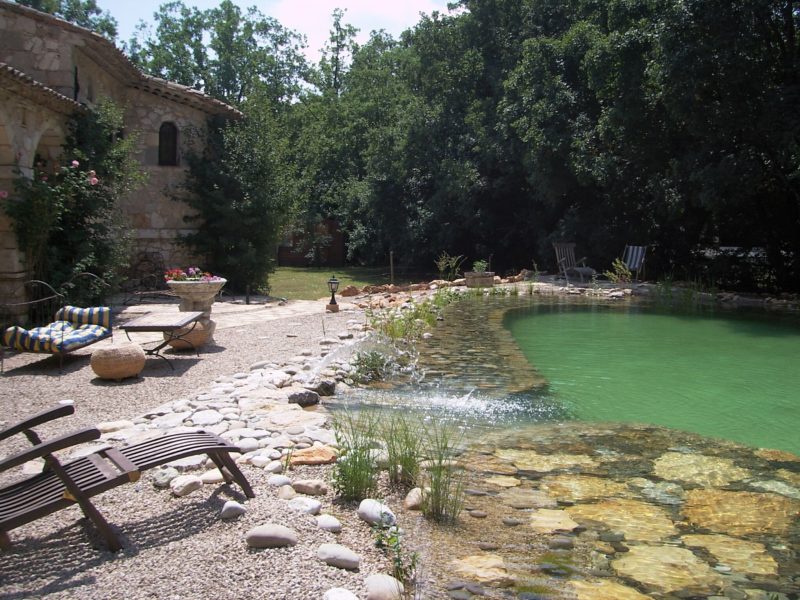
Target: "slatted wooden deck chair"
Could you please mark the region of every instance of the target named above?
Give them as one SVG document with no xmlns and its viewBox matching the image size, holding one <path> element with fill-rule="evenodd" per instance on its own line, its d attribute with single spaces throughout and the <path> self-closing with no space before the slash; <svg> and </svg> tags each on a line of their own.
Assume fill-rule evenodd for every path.
<svg viewBox="0 0 800 600">
<path fill-rule="evenodd" d="M 201 431 L 170 434 L 118 449 L 106 448 L 63 464 L 53 453 L 100 437 L 100 430 L 91 428 L 43 442 L 33 428 L 46 422 L 74 413 L 72 404 L 45 411 L 0 431 L 0 440 L 22 432 L 34 446 L 0 462 L 0 471 L 6 470 L 36 458 L 45 458 L 45 466 L 43 472 L 0 488 L 0 547 L 5 548 L 11 544 L 8 531 L 66 507 L 78 504 L 86 517 L 92 521 L 104 538 L 111 551 L 121 549 L 121 542 L 104 517 L 90 501 L 91 497 L 128 482 L 137 481 L 144 470 L 192 455 L 207 454 L 220 469 L 228 483 L 236 481 L 248 497 L 254 497 L 254 491 L 229 454 L 239 450 L 212 433 Z"/>
<path fill-rule="evenodd" d="M 646 254 L 647 246 L 636 246 L 626 245 L 624 251 L 622 260 L 628 269 L 632 274 L 635 273 L 635 280 L 639 281 L 640 272 L 644 271 L 645 256 Z"/>
<path fill-rule="evenodd" d="M 574 251 L 575 243 L 553 243 L 559 270 L 563 275 L 568 284 L 569 282 L 569 273 L 578 274 L 582 284 L 585 277 L 591 278 L 596 272 L 594 269 L 585 265 L 585 257 L 576 261 Z"/>
</svg>

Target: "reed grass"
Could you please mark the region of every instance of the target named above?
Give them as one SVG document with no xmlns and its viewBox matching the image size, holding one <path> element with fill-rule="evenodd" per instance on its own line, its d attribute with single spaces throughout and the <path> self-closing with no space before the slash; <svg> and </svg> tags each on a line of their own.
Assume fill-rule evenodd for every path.
<svg viewBox="0 0 800 600">
<path fill-rule="evenodd" d="M 443 524 L 451 524 L 456 522 L 464 504 L 465 494 L 464 490 L 465 478 L 464 471 L 455 460 L 460 450 L 463 439 L 463 432 L 455 425 L 438 421 L 426 425 L 422 442 L 426 461 L 426 470 L 425 485 L 422 489 L 422 512 L 426 517 Z"/>
<path fill-rule="evenodd" d="M 373 449 L 378 420 L 376 414 L 370 411 L 355 411 L 344 409 L 334 415 L 333 426 L 341 454 L 334 465 L 333 474 L 333 487 L 344 500 L 361 500 L 369 497 L 376 491 L 378 471 Z"/>
<path fill-rule="evenodd" d="M 385 416 L 381 424 L 381 436 L 386 448 L 388 457 L 389 482 L 407 489 L 415 486 L 419 477 L 421 459 L 420 438 L 422 434 L 421 424 L 415 419 L 404 413 L 394 412 Z"/>
</svg>

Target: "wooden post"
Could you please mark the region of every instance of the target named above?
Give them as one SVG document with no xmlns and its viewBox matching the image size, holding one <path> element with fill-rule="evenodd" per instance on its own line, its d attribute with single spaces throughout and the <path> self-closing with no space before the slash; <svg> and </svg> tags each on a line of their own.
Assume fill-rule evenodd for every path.
<svg viewBox="0 0 800 600">
<path fill-rule="evenodd" d="M 393 254 L 393 250 L 390 250 L 390 284 L 394 286 L 394 265 Z"/>
</svg>

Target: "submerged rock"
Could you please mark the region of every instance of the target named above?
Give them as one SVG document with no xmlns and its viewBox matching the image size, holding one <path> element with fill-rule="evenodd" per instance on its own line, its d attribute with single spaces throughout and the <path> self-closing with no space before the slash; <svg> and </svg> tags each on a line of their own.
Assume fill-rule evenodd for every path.
<svg viewBox="0 0 800 600">
<path fill-rule="evenodd" d="M 453 567 L 456 573 L 460 576 L 477 581 L 484 584 L 497 587 L 506 587 L 513 584 L 513 580 L 508 571 L 503 560 L 499 555 L 491 554 L 483 554 L 479 555 L 469 556 L 453 561 Z"/>
<path fill-rule="evenodd" d="M 743 492 L 727 491 L 712 489 L 696 489 L 688 492 L 683 512 L 689 522 L 697 526 L 716 532 L 737 536 L 743 536 L 755 534 L 765 534 L 786 535 L 800 510 L 800 501 L 769 493 Z"/>
<path fill-rule="evenodd" d="M 706 487 L 724 487 L 735 481 L 746 479 L 752 476 L 751 471 L 737 467 L 731 459 L 697 454 L 690 454 L 675 452 L 667 452 L 654 461 L 654 474 L 664 480 L 674 480 Z"/>
<path fill-rule="evenodd" d="M 630 496 L 629 488 L 624 484 L 608 479 L 594 476 L 576 475 L 558 475 L 545 477 L 541 483 L 541 489 L 557 500 L 563 500 L 579 502 L 601 498 Z"/>
<path fill-rule="evenodd" d="M 611 563 L 614 570 L 620 575 L 638 582 L 650 593 L 667 594 L 674 594 L 678 596 L 704 596 L 717 594 L 722 591 L 723 583 L 722 576 L 694 555 L 690 550 L 673 546 L 642 546 L 632 546 L 629 552 Z"/>
<path fill-rule="evenodd" d="M 598 460 L 586 455 L 560 454 L 540 454 L 532 450 L 508 449 L 497 449 L 495 455 L 499 458 L 512 462 L 514 466 L 523 471 L 546 472 L 563 469 L 570 469 L 578 467 L 582 469 L 591 470 L 599 466 Z"/>
<path fill-rule="evenodd" d="M 623 532 L 626 540 L 632 540 L 654 542 L 679 534 L 665 510 L 661 508 L 645 502 L 627 499 L 611 499 L 594 504 L 578 504 L 567 509 L 571 517 L 578 521 L 598 521 L 604 524 L 610 529 Z"/>
<path fill-rule="evenodd" d="M 692 547 L 703 547 L 720 562 L 730 566 L 736 571 L 747 576 L 772 576 L 778 574 L 778 564 L 768 553 L 766 547 L 761 543 L 747 541 L 724 535 L 716 534 L 712 535 L 688 535 L 681 538 L 685 545 Z"/>
</svg>

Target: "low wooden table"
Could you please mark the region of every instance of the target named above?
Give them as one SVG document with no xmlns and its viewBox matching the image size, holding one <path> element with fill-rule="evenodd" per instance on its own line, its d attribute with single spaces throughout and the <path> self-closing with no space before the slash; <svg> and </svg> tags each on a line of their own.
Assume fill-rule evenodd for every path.
<svg viewBox="0 0 800 600">
<path fill-rule="evenodd" d="M 146 355 L 154 355 L 164 359 L 174 371 L 174 367 L 169 359 L 161 353 L 161 350 L 171 342 L 177 340 L 187 343 L 199 356 L 199 352 L 196 346 L 185 337 L 195 328 L 204 313 L 200 310 L 191 312 L 163 313 L 150 313 L 122 324 L 120 327 L 130 339 L 129 332 L 159 332 L 167 334 L 164 340 L 153 348 L 145 349 Z M 191 324 L 190 328 L 185 331 L 181 330 Z"/>
</svg>

